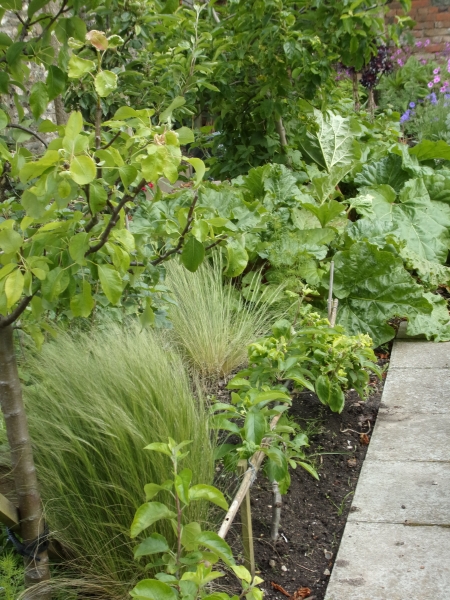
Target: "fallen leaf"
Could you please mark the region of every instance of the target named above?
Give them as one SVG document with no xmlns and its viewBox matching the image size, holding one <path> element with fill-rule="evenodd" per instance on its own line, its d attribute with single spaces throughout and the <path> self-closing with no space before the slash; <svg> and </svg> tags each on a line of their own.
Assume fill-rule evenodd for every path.
<svg viewBox="0 0 450 600">
<path fill-rule="evenodd" d="M 360 435 L 360 444 L 363 445 L 369 445 L 370 439 L 367 434 L 363 433 L 361 434 Z"/>
<path fill-rule="evenodd" d="M 301 587 L 295 592 L 291 598 L 293 599 L 291 600 L 302 600 L 309 597 L 311 595 L 311 591 L 309 588 L 305 587 Z"/>
<path fill-rule="evenodd" d="M 356 458 L 351 458 L 347 460 L 347 463 L 350 468 L 352 468 L 356 467 L 357 463 L 357 462 Z"/>
<path fill-rule="evenodd" d="M 274 582 L 271 582 L 271 586 L 276 590 L 280 592 L 289 598 L 291 598 L 291 594 L 286 591 L 282 586 Z"/>
</svg>

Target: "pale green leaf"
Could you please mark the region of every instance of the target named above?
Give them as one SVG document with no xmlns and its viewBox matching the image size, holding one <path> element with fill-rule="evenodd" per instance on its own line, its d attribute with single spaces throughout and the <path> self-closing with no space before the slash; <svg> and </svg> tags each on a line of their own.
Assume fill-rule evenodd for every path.
<svg viewBox="0 0 450 600">
<path fill-rule="evenodd" d="M 4 290 L 7 302 L 7 309 L 11 308 L 21 297 L 24 286 L 24 277 L 20 269 L 16 269 L 6 277 L 4 286 Z"/>
<path fill-rule="evenodd" d="M 70 173 L 72 178 L 76 183 L 80 185 L 84 185 L 89 183 L 93 181 L 96 177 L 96 165 L 93 159 L 89 156 L 83 155 L 78 156 L 74 156 L 70 163 Z"/>
<path fill-rule="evenodd" d="M 100 97 L 106 97 L 112 93 L 117 87 L 117 75 L 110 71 L 105 70 L 97 74 L 94 81 L 95 88 L 97 92 Z"/>
<path fill-rule="evenodd" d="M 115 268 L 108 264 L 103 264 L 97 266 L 100 281 L 103 291 L 111 304 L 117 304 L 122 294 L 123 288 L 123 284 L 121 276 Z"/>
<path fill-rule="evenodd" d="M 184 245 L 181 255 L 181 261 L 185 268 L 192 272 L 195 272 L 203 261 L 205 254 L 204 246 L 193 236 L 191 236 Z"/>
<path fill-rule="evenodd" d="M 169 509 L 166 505 L 158 502 L 147 502 L 137 509 L 131 528 L 131 537 L 133 538 L 157 521 L 165 519 L 171 519 L 176 517 L 175 513 Z"/>
</svg>

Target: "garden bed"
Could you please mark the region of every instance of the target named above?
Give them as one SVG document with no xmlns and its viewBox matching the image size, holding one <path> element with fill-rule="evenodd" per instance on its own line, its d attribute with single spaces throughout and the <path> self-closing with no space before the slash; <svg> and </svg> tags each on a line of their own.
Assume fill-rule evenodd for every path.
<svg viewBox="0 0 450 600">
<path fill-rule="evenodd" d="M 288 493 L 283 498 L 279 540 L 275 545 L 270 538 L 272 503 L 272 489 L 267 479 L 261 474 L 251 489 L 251 497 L 255 556 L 258 575 L 264 579 L 262 586 L 268 599 L 283 599 L 283 593 L 272 586 L 272 582 L 281 587 L 291 594 L 303 587 L 311 590 L 310 600 L 322 600 L 324 595 L 349 512 L 353 495 L 378 413 L 384 382 L 384 376 L 381 382 L 374 377 L 370 383 L 373 390 L 367 402 L 362 402 L 355 391 L 347 392 L 345 409 L 341 414 L 331 413 L 309 390 L 295 396 L 289 414 L 305 427 L 311 427 L 315 432 L 310 438 L 310 453 L 318 453 L 317 459 L 320 481 L 314 479 L 299 467 L 291 472 L 292 483 Z M 236 555 L 242 559 L 242 550 L 238 517 L 227 538 Z M 388 355 L 382 353 L 378 363 L 382 366 L 388 363 Z M 369 432 L 366 437 L 354 432 Z"/>
</svg>

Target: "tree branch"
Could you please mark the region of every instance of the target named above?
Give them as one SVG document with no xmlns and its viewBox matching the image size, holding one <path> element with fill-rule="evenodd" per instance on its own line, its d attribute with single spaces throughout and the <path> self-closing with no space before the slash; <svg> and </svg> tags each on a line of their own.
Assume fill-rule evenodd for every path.
<svg viewBox="0 0 450 600">
<path fill-rule="evenodd" d="M 145 179 L 143 179 L 138 185 L 136 190 L 133 196 L 125 195 L 119 203 L 114 209 L 113 213 L 110 220 L 102 234 L 98 243 L 90 248 L 84 255 L 87 256 L 98 251 L 104 246 L 108 239 L 109 235 L 111 231 L 117 223 L 119 219 L 120 212 L 126 203 L 130 201 L 134 201 L 141 189 L 145 184 Z"/>
<path fill-rule="evenodd" d="M 40 141 L 47 149 L 48 146 L 44 139 L 42 138 L 36 133 L 30 129 L 26 127 L 16 124 L 9 124 L 5 127 L 9 128 L 13 128 L 21 130 L 30 134 Z"/>
<path fill-rule="evenodd" d="M 122 132 L 120 129 L 119 130 L 113 137 L 105 146 L 101 147 L 102 150 L 105 150 L 109 148 L 120 135 Z"/>
<path fill-rule="evenodd" d="M 167 252 L 151 262 L 152 265 L 155 266 L 166 260 L 170 256 L 179 252 L 184 242 L 185 237 L 189 231 L 194 217 L 194 210 L 198 199 L 198 195 L 199 194 L 195 193 L 194 198 L 189 210 L 186 225 L 184 229 L 181 234 L 176 247 Z"/>
<path fill-rule="evenodd" d="M 63 0 L 61 7 L 58 12 L 54 15 L 50 21 L 43 29 L 41 33 L 36 39 L 35 41 L 37 42 L 41 40 L 47 31 L 60 16 L 62 14 L 66 11 L 66 7 L 68 0 Z"/>
<path fill-rule="evenodd" d="M 219 245 L 221 242 L 226 240 L 228 236 L 226 236 L 216 240 L 216 241 L 205 248 L 205 252 Z"/>
<path fill-rule="evenodd" d="M 24 297 L 12 313 L 4 317 L 0 317 L 0 328 L 6 327 L 10 325 L 16 321 L 25 310 L 32 299 L 34 295 Z"/>
</svg>

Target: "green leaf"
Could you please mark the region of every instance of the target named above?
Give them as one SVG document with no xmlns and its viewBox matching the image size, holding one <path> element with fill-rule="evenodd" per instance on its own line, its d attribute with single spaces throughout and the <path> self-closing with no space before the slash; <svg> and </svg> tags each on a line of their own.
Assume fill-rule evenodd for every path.
<svg viewBox="0 0 450 600">
<path fill-rule="evenodd" d="M 65 127 L 65 137 L 69 140 L 74 140 L 80 134 L 83 129 L 83 118 L 81 112 L 72 112 Z"/>
<path fill-rule="evenodd" d="M 86 264 L 85 255 L 89 248 L 89 241 L 90 237 L 88 233 L 81 232 L 75 235 L 70 239 L 69 244 L 69 253 L 73 260 L 77 263 L 81 265 Z"/>
<path fill-rule="evenodd" d="M 424 175 L 423 180 L 432 201 L 436 201 L 445 202 L 450 204 L 450 170 L 446 169 L 441 169 L 436 171 L 431 175 Z"/>
<path fill-rule="evenodd" d="M 0 248 L 7 254 L 16 253 L 21 247 L 23 243 L 23 239 L 21 235 L 13 229 L 5 229 L 0 230 Z"/>
<path fill-rule="evenodd" d="M 0 109 L 0 130 L 1 130 L 7 127 L 8 121 L 8 117 L 7 115 L 4 111 Z"/>
<path fill-rule="evenodd" d="M 435 159 L 450 160 L 450 145 L 443 140 L 435 141 L 424 139 L 415 146 L 409 149 L 410 155 L 416 156 L 419 161 L 431 160 Z"/>
<path fill-rule="evenodd" d="M 70 282 L 68 271 L 60 267 L 56 267 L 49 272 L 46 278 L 42 283 L 41 289 L 45 300 L 49 302 L 54 302 L 67 288 Z"/>
<path fill-rule="evenodd" d="M 228 511 L 228 505 L 222 492 L 213 486 L 206 485 L 202 484 L 198 484 L 193 486 L 189 489 L 189 501 L 203 500 L 207 500 Z"/>
<path fill-rule="evenodd" d="M 97 92 L 100 97 L 106 97 L 114 91 L 117 87 L 117 82 L 118 78 L 116 74 L 110 71 L 105 70 L 97 74 L 94 81 L 95 88 Z"/>
<path fill-rule="evenodd" d="M 181 261 L 185 268 L 191 272 L 195 272 L 203 261 L 205 254 L 205 250 L 203 244 L 198 241 L 194 236 L 191 236 L 184 245 L 181 255 Z"/>
<path fill-rule="evenodd" d="M 93 159 L 89 156 L 83 155 L 78 156 L 74 156 L 70 163 L 70 173 L 73 179 L 76 183 L 80 185 L 84 185 L 89 183 L 93 181 L 96 177 L 96 165 Z"/>
<path fill-rule="evenodd" d="M 114 267 L 108 264 L 103 264 L 97 266 L 100 281 L 103 291 L 108 299 L 113 305 L 118 303 L 122 294 L 123 288 L 123 283 L 120 275 L 114 268 Z"/>
<path fill-rule="evenodd" d="M 189 488 L 192 478 L 192 471 L 189 469 L 183 469 L 180 473 L 176 475 L 175 480 L 175 487 L 178 498 L 186 505 L 189 504 Z"/>
<path fill-rule="evenodd" d="M 233 571 L 238 578 L 248 583 L 249 585 L 252 581 L 252 577 L 250 572 L 243 566 L 237 566 L 235 565 L 231 567 Z"/>
<path fill-rule="evenodd" d="M 192 551 L 197 549 L 197 539 L 201 532 L 201 527 L 199 523 L 195 522 L 191 522 L 183 527 L 182 531 L 181 540 L 183 547 L 188 551 Z"/>
<path fill-rule="evenodd" d="M 165 552 L 169 552 L 169 547 L 167 541 L 165 537 L 157 533 L 153 533 L 149 538 L 140 543 L 134 551 L 134 558 L 136 559 L 145 556 L 157 553 Z"/>
<path fill-rule="evenodd" d="M 145 450 L 156 451 L 165 454 L 170 457 L 172 456 L 171 452 L 167 444 L 159 442 L 155 442 L 148 445 L 144 448 Z"/>
<path fill-rule="evenodd" d="M 208 549 L 215 554 L 229 566 L 233 565 L 235 563 L 232 552 L 228 544 L 221 538 L 215 533 L 210 531 L 209 531 L 205 531 L 200 534 L 197 538 L 198 545 L 204 546 Z"/>
<path fill-rule="evenodd" d="M 313 213 L 318 219 L 322 227 L 324 227 L 331 221 L 340 214 L 345 211 L 345 207 L 342 203 L 332 200 L 319 206 L 314 205 L 309 203 L 304 203 L 302 207 Z"/>
<path fill-rule="evenodd" d="M 2 73 L 0 70 L 0 93 L 3 94 L 8 94 L 9 92 L 9 85 L 10 79 L 9 74 L 3 71 Z"/>
<path fill-rule="evenodd" d="M 94 215 L 99 212 L 103 210 L 106 205 L 107 201 L 107 193 L 103 186 L 98 182 L 94 182 L 89 185 L 89 203 L 91 210 Z"/>
<path fill-rule="evenodd" d="M 202 181 L 206 170 L 205 164 L 201 159 L 197 158 L 185 158 L 184 160 L 193 166 L 195 170 L 194 183 L 194 187 L 198 187 Z"/>
<path fill-rule="evenodd" d="M 131 528 L 131 537 L 134 538 L 140 533 L 154 523 L 160 520 L 167 519 L 171 519 L 176 517 L 176 514 L 165 505 L 158 502 L 148 502 L 139 507 L 135 515 Z"/>
<path fill-rule="evenodd" d="M 28 12 L 27 10 L 28 17 L 31 17 L 38 11 L 48 4 L 50 0 L 31 0 L 31 1 L 28 6 Z"/>
<path fill-rule="evenodd" d="M 345 397 L 343 391 L 337 383 L 331 382 L 329 378 L 321 374 L 316 380 L 315 389 L 316 389 L 316 393 L 322 403 L 329 406 L 333 412 L 341 413 L 345 404 Z"/>
<path fill-rule="evenodd" d="M 74 317 L 80 317 L 87 318 L 91 313 L 95 305 L 95 302 L 92 296 L 91 285 L 86 281 L 82 281 L 82 290 L 80 294 L 77 294 L 71 298 L 70 303 L 70 307 Z"/>
<path fill-rule="evenodd" d="M 48 95 L 48 100 L 51 101 L 63 93 L 66 87 L 67 77 L 65 73 L 58 67 L 54 65 L 51 65 L 48 70 L 46 82 L 47 91 Z"/>
<path fill-rule="evenodd" d="M 165 110 L 159 115 L 159 119 L 160 123 L 167 122 L 172 115 L 173 111 L 182 106 L 186 103 L 185 97 L 177 96 Z"/>
<path fill-rule="evenodd" d="M 126 165 L 119 167 L 119 175 L 123 184 L 126 189 L 133 183 L 136 178 L 138 172 L 136 168 L 130 165 Z"/>
<path fill-rule="evenodd" d="M 47 108 L 49 101 L 49 97 L 46 85 L 42 82 L 37 82 L 32 86 L 29 99 L 30 105 L 31 110 L 33 115 L 36 120 L 44 113 Z"/>
<path fill-rule="evenodd" d="M 280 483 L 285 478 L 288 473 L 288 466 L 286 456 L 279 448 L 273 447 L 266 450 L 265 451 L 269 459 L 266 468 L 267 475 L 271 481 L 276 481 Z"/>
<path fill-rule="evenodd" d="M 155 579 L 146 579 L 141 581 L 129 592 L 131 597 L 135 598 L 138 600 L 178 600 L 178 597 L 174 589 L 165 583 Z"/>
<path fill-rule="evenodd" d="M 195 140 L 194 134 L 192 130 L 187 127 L 184 127 L 184 126 L 174 131 L 178 136 L 179 144 L 182 145 L 186 145 L 194 142 Z"/>
<path fill-rule="evenodd" d="M 4 292 L 6 297 L 7 303 L 7 309 L 11 308 L 20 298 L 22 294 L 24 286 L 24 277 L 20 269 L 16 269 L 6 277 L 4 287 Z"/>
<path fill-rule="evenodd" d="M 237 277 L 243 272 L 247 265 L 248 261 L 248 255 L 245 249 L 238 241 L 233 239 L 229 239 L 226 246 L 227 250 L 228 260 L 227 267 L 225 271 L 225 275 L 229 277 Z"/>
<path fill-rule="evenodd" d="M 399 192 L 403 186 L 405 182 L 409 179 L 409 175 L 402 169 L 402 158 L 396 154 L 391 154 L 377 162 L 364 165 L 362 170 L 355 178 L 355 182 L 361 186 L 368 186 L 372 187 L 381 184 L 385 184 L 391 186 L 395 191 Z"/>
<path fill-rule="evenodd" d="M 246 416 L 244 425 L 245 439 L 258 445 L 260 444 L 267 430 L 267 425 L 265 417 L 259 410 L 250 410 Z"/>
<path fill-rule="evenodd" d="M 68 77 L 71 79 L 78 79 L 82 77 L 91 71 L 95 70 L 96 66 L 94 62 L 90 60 L 83 59 L 73 53 L 69 61 L 68 68 Z"/>
<path fill-rule="evenodd" d="M 334 295 L 339 299 L 338 322 L 345 327 L 349 335 L 356 335 L 362 332 L 368 333 L 376 347 L 394 337 L 395 330 L 387 324 L 388 320 L 396 316 L 407 317 L 417 314 L 431 314 L 432 306 L 423 296 L 423 289 L 418 285 L 404 268 L 402 260 L 389 252 L 377 250 L 377 247 L 366 242 L 356 242 L 349 250 L 337 252 L 334 258 L 335 268 Z"/>
<path fill-rule="evenodd" d="M 442 296 L 431 293 L 426 293 L 425 296 L 433 306 L 432 314 L 428 315 L 418 314 L 413 316 L 408 320 L 407 331 L 407 335 L 424 337 L 429 340 L 433 340 L 437 342 L 445 342 L 450 341 L 450 319 L 448 309 L 447 302 Z"/>
</svg>

